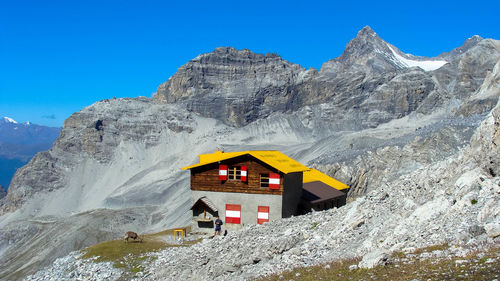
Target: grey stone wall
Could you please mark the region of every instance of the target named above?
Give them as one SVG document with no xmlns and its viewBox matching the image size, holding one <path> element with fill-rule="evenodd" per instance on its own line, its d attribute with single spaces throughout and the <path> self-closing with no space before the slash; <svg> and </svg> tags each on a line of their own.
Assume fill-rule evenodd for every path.
<svg viewBox="0 0 500 281">
<path fill-rule="evenodd" d="M 235 193 L 223 192 L 199 191 L 191 191 L 191 201 L 193 205 L 199 198 L 205 196 L 217 207 L 219 215 L 224 224 L 222 227 L 223 232 L 226 228 L 229 231 L 238 229 L 247 224 L 257 224 L 257 210 L 258 206 L 269 206 L 270 208 L 269 217 L 270 221 L 282 219 L 282 196 L 278 195 L 256 194 Z M 225 204 L 236 204 L 241 205 L 241 224 L 233 224 L 225 223 Z M 197 225 L 193 224 L 193 231 L 203 231 L 197 228 Z"/>
</svg>

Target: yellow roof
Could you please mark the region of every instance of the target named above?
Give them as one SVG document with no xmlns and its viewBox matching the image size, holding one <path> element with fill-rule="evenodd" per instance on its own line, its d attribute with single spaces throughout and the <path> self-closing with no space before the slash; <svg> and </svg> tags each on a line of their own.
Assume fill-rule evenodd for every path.
<svg viewBox="0 0 500 281">
<path fill-rule="evenodd" d="M 182 168 L 183 170 L 190 169 L 212 163 L 221 161 L 240 156 L 245 155 L 250 155 L 258 159 L 282 172 L 286 174 L 293 172 L 306 171 L 310 169 L 300 163 L 284 154 L 279 151 L 253 151 L 231 152 L 226 152 L 216 151 L 215 153 L 209 154 L 203 154 L 199 155 L 200 159 L 200 163 L 185 167 Z"/>
<path fill-rule="evenodd" d="M 313 182 L 316 181 L 320 181 L 338 190 L 342 190 L 350 187 L 347 185 L 337 180 L 326 175 L 315 169 L 309 169 L 309 170 L 303 172 L 303 183 Z"/>
</svg>

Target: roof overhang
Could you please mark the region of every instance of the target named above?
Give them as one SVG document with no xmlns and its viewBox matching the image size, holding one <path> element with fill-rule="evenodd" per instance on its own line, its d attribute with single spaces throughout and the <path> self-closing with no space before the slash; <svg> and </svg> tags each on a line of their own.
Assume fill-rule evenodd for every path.
<svg viewBox="0 0 500 281">
<path fill-rule="evenodd" d="M 338 190 L 320 181 L 313 181 L 315 182 L 303 183 L 303 194 L 302 198 L 306 201 L 313 204 L 334 199 L 346 196 L 344 192 Z"/>
<path fill-rule="evenodd" d="M 217 207 L 206 197 L 200 197 L 191 207 L 191 209 L 193 209 L 195 205 L 199 204 L 201 203 L 205 205 L 213 211 L 214 213 L 219 211 L 218 210 Z"/>
<path fill-rule="evenodd" d="M 304 184 L 317 181 L 320 181 L 329 186 L 333 187 L 334 189 L 341 190 L 347 189 L 350 187 L 349 186 L 315 169 L 308 169 L 310 170 L 304 172 L 303 177 L 303 182 Z"/>
</svg>

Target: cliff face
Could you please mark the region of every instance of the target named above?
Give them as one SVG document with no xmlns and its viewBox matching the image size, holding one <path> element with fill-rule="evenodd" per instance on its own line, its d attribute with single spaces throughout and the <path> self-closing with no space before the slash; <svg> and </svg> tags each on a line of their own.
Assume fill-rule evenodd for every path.
<svg viewBox="0 0 500 281">
<path fill-rule="evenodd" d="M 166 82 L 159 86 L 155 99 L 160 102 L 175 103 L 181 103 L 190 111 L 199 113 L 203 116 L 222 120 L 229 125 L 242 126 L 268 115 L 275 110 L 285 111 L 298 108 L 298 101 L 301 97 L 290 95 L 291 88 L 305 79 L 315 71 L 307 71 L 298 65 L 287 62 L 275 54 L 256 54 L 248 50 L 237 50 L 229 48 L 218 48 L 212 53 L 200 55 L 180 68 L 177 73 Z"/>
<path fill-rule="evenodd" d="M 125 231 L 147 232 L 187 224 L 189 220 L 189 194 L 188 175 L 179 169 L 197 160 L 197 154 L 210 152 L 222 145 L 226 151 L 254 149 L 278 149 L 305 164 L 312 165 L 352 185 L 350 197 L 361 196 L 384 184 L 390 184 L 401 176 L 449 157 L 468 144 L 473 133 L 498 100 L 500 44 L 496 40 L 475 38 L 467 40 L 465 45 L 435 58 L 423 58 L 404 54 L 367 27 L 360 31 L 340 57 L 324 64 L 321 71 L 306 70 L 273 54 L 264 55 L 231 48 L 218 48 L 212 53 L 200 55 L 180 68 L 178 72 L 160 86 L 154 98 L 117 99 L 101 101 L 74 114 L 66 120 L 60 137 L 49 151 L 38 155 L 16 173 L 7 196 L 0 201 L 0 252 L 4 259 L 15 261 L 0 266 L 0 279 L 29 273 L 70 251 L 113 237 L 119 237 Z M 87 239 L 81 235 L 81 228 L 93 239 Z M 54 240 L 46 241 L 49 237 L 61 237 Z M 90 228 L 94 220 L 98 226 Z"/>
</svg>

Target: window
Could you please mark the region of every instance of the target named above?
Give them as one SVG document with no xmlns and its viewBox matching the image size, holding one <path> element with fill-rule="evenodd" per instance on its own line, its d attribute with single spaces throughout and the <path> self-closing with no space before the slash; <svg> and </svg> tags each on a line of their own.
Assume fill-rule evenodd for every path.
<svg viewBox="0 0 500 281">
<path fill-rule="evenodd" d="M 276 189 L 280 189 L 280 174 L 275 173 L 271 173 L 269 174 L 261 174 L 260 177 L 260 187 L 263 188 Z"/>
<path fill-rule="evenodd" d="M 239 166 L 235 166 L 233 167 L 229 167 L 228 170 L 228 179 L 231 180 L 240 180 L 241 178 L 241 167 Z"/>
<path fill-rule="evenodd" d="M 260 174 L 260 187 L 263 188 L 268 188 L 269 186 L 269 174 Z"/>
</svg>

